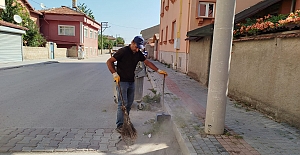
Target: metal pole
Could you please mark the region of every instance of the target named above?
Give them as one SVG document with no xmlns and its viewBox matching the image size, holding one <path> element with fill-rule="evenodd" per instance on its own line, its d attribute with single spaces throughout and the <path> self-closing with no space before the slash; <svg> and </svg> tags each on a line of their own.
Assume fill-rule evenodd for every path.
<svg viewBox="0 0 300 155">
<path fill-rule="evenodd" d="M 102 30 L 103 26 L 102 25 L 102 21 L 101 23 L 101 54 L 102 56 L 103 44 L 103 35 L 102 34 L 103 34 Z"/>
<path fill-rule="evenodd" d="M 103 44 L 103 32 L 107 27 L 108 29 L 108 22 L 101 22 L 101 54 L 102 56 Z"/>
<path fill-rule="evenodd" d="M 116 36 L 116 48 L 118 44 L 117 43 L 117 33 Z"/>
<path fill-rule="evenodd" d="M 208 89 L 207 106 L 206 110 L 205 129 L 206 134 L 224 134 L 225 118 L 227 96 L 228 76 L 229 72 L 230 54 L 232 46 L 233 26 L 234 22 L 235 6 L 236 0 L 216 0 L 216 15 L 214 27 L 213 41 L 212 50 L 211 62 L 209 84 Z"/>
</svg>

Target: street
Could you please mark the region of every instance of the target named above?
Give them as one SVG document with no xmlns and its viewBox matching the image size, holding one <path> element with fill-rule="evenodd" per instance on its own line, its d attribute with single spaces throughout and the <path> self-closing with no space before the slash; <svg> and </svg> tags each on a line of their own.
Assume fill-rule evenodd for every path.
<svg viewBox="0 0 300 155">
<path fill-rule="evenodd" d="M 144 154 L 171 154 L 178 153 L 179 147 L 173 132 L 167 132 L 165 139 L 161 139 L 158 134 L 150 138 L 142 134 L 147 132 L 152 128 L 151 124 L 144 124 L 149 120 L 155 118 L 156 111 L 137 111 L 136 105 L 133 105 L 131 119 L 138 131 L 139 137 L 134 145 L 125 148 L 126 144 L 119 139 L 119 134 L 114 131 L 117 105 L 113 101 L 112 79 L 111 74 L 108 70 L 106 64 L 109 55 L 104 55 L 94 59 L 79 60 L 75 59 L 67 59 L 58 63 L 32 65 L 24 67 L 2 70 L 0 74 L 0 108 L 0 152 L 51 152 L 92 151 L 109 153 Z M 172 131 L 172 127 L 168 130 Z"/>
</svg>

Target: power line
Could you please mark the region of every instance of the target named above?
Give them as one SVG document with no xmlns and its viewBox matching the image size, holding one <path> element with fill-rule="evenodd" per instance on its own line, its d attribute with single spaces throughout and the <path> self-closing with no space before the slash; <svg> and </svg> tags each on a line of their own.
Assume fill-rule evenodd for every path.
<svg viewBox="0 0 300 155">
<path fill-rule="evenodd" d="M 119 25 L 111 23 L 109 24 L 113 25 L 126 28 L 137 29 L 141 30 L 142 28 L 131 27 Z"/>
</svg>

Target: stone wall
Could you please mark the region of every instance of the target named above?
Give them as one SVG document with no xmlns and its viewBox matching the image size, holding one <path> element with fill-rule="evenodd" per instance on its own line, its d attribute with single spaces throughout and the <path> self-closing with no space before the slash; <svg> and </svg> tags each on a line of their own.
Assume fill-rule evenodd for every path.
<svg viewBox="0 0 300 155">
<path fill-rule="evenodd" d="M 261 35 L 253 37 L 247 37 L 234 40 L 231 54 L 229 78 L 228 89 L 228 96 L 236 100 L 251 106 L 279 121 L 287 122 L 290 124 L 300 128 L 300 103 L 299 105 L 300 97 L 300 65 L 299 61 L 300 55 L 300 44 L 299 39 L 300 35 L 300 31 L 290 31 L 281 33 L 265 35 Z M 209 68 L 210 62 L 210 38 L 206 37 L 198 41 L 190 41 L 190 45 L 188 71 L 188 75 L 202 84 L 208 85 Z"/>
<path fill-rule="evenodd" d="M 299 105 L 300 97 L 300 65 L 299 61 L 300 55 L 300 43 L 298 37 L 290 38 L 285 38 L 277 37 L 263 40 L 253 40 L 237 41 L 233 43 L 230 68 L 228 92 L 229 92 L 229 96 L 237 100 L 250 104 L 257 109 L 265 113 L 279 121 L 287 122 L 300 128 L 300 103 Z"/>
<path fill-rule="evenodd" d="M 51 59 L 51 55 L 49 43 L 48 44 L 47 42 L 46 47 L 33 47 L 23 46 L 23 59 L 25 60 L 29 60 L 46 59 Z M 67 50 L 66 48 L 57 48 L 56 44 L 54 42 L 54 58 L 66 58 Z"/>
<path fill-rule="evenodd" d="M 209 70 L 210 61 L 211 45 L 211 36 L 207 36 L 209 37 L 205 37 L 198 41 L 190 41 L 189 64 L 188 62 L 188 75 L 197 81 L 198 81 L 203 85 L 208 86 Z"/>
</svg>

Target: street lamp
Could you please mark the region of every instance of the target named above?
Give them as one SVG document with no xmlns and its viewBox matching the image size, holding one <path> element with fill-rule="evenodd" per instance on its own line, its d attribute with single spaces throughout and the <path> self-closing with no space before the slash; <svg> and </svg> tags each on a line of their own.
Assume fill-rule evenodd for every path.
<svg viewBox="0 0 300 155">
<path fill-rule="evenodd" d="M 102 56 L 103 44 L 103 33 L 105 29 L 109 27 L 108 24 L 108 22 L 101 22 L 101 54 Z"/>
</svg>

